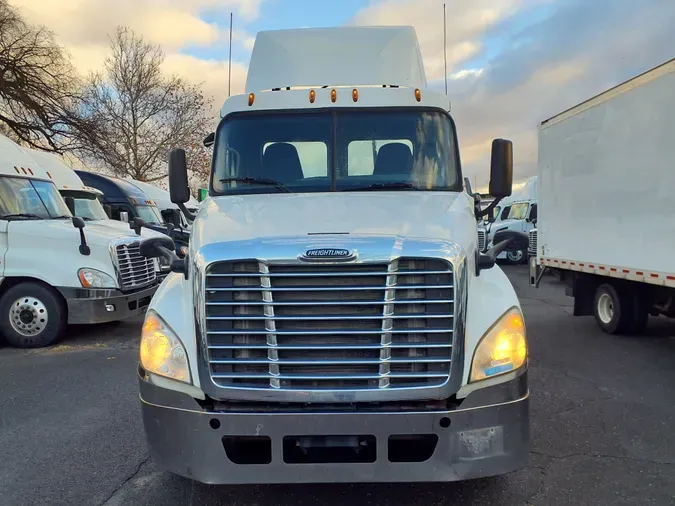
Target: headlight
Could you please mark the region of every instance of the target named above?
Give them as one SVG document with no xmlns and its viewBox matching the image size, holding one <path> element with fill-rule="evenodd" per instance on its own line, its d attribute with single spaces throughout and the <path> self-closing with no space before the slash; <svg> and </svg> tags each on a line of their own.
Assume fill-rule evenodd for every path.
<svg viewBox="0 0 675 506">
<path fill-rule="evenodd" d="M 470 381 L 473 382 L 497 376 L 517 369 L 522 366 L 527 358 L 527 346 L 525 329 L 522 314 L 518 308 L 512 308 L 504 314 L 488 332 L 482 337 L 474 354 L 471 368 Z"/>
<path fill-rule="evenodd" d="M 140 349 L 140 359 L 142 367 L 149 372 L 187 383 L 191 383 L 191 378 L 189 370 L 187 355 L 184 346 L 167 324 L 153 311 L 148 311 L 142 329 Z"/>
<path fill-rule="evenodd" d="M 116 281 L 109 275 L 104 272 L 95 269 L 87 268 L 78 269 L 78 276 L 82 286 L 86 288 L 116 288 Z"/>
</svg>

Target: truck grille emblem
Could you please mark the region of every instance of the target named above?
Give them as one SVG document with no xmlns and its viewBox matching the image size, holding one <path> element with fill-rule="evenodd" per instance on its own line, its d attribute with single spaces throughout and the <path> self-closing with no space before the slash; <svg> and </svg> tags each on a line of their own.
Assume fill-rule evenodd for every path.
<svg viewBox="0 0 675 506">
<path fill-rule="evenodd" d="M 305 260 L 347 260 L 355 258 L 355 256 L 350 250 L 342 248 L 317 248 L 313 249 L 310 249 L 298 258 Z"/>
</svg>

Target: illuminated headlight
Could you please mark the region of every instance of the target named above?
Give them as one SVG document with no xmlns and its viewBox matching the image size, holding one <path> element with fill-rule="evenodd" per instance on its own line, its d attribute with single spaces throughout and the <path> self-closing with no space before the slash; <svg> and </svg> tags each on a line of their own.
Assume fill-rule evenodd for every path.
<svg viewBox="0 0 675 506">
<path fill-rule="evenodd" d="M 88 288 L 116 288 L 116 283 L 113 277 L 104 272 L 95 269 L 87 268 L 78 269 L 78 277 L 83 287 Z"/>
<path fill-rule="evenodd" d="M 186 351 L 182 343 L 168 325 L 153 311 L 148 311 L 142 329 L 140 349 L 140 359 L 142 367 L 148 372 L 187 383 L 191 383 L 191 379 Z"/>
<path fill-rule="evenodd" d="M 474 382 L 504 374 L 519 368 L 524 364 L 527 358 L 527 345 L 524 321 L 520 309 L 512 308 L 501 317 L 481 339 L 474 354 L 471 368 L 470 381 Z"/>
</svg>

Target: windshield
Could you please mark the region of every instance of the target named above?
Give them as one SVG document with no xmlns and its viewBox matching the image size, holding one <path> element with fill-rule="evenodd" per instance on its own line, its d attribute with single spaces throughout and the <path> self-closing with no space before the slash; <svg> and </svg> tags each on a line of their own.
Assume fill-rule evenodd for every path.
<svg viewBox="0 0 675 506">
<path fill-rule="evenodd" d="M 69 191 L 60 191 L 64 197 L 71 197 L 74 199 L 75 209 L 75 215 L 81 217 L 86 220 L 105 220 L 109 219 L 105 212 L 101 202 L 97 199 L 96 195 L 87 192 Z"/>
<path fill-rule="evenodd" d="M 71 214 L 53 182 L 25 178 L 9 177 L 0 177 L 0 214 L 4 217 L 23 215 L 29 219 L 47 219 L 65 217 L 70 217 Z"/>
<path fill-rule="evenodd" d="M 383 185 L 397 184 L 394 189 L 415 189 L 461 191 L 462 187 L 453 123 L 445 113 L 415 110 L 371 111 L 325 111 L 314 113 L 283 113 L 271 115 L 238 115 L 224 120 L 218 128 L 212 182 L 213 190 L 219 194 L 272 193 L 281 191 L 304 192 L 342 191 L 357 189 L 386 189 Z"/>
<path fill-rule="evenodd" d="M 508 216 L 508 219 L 518 220 L 522 220 L 526 218 L 529 205 L 528 203 L 520 203 L 512 205 L 511 209 Z"/>
<path fill-rule="evenodd" d="M 140 218 L 144 220 L 146 223 L 155 224 L 161 224 L 163 220 L 156 206 L 136 205 L 134 208 Z"/>
</svg>

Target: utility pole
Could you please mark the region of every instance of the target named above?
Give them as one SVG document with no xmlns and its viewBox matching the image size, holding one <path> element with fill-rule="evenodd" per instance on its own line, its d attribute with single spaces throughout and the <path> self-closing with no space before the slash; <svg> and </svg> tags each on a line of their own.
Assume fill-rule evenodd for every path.
<svg viewBox="0 0 675 506">
<path fill-rule="evenodd" d="M 447 66 L 447 43 L 446 10 L 446 5 L 444 2 L 443 7 L 443 26 L 444 40 L 443 44 L 444 62 L 444 69 L 445 91 L 446 96 L 448 93 Z"/>
<path fill-rule="evenodd" d="M 229 43 L 229 47 L 228 70 L 228 97 L 232 96 L 231 95 L 231 71 L 232 49 L 232 38 L 233 18 L 233 14 L 231 11 L 230 18 Z"/>
</svg>

